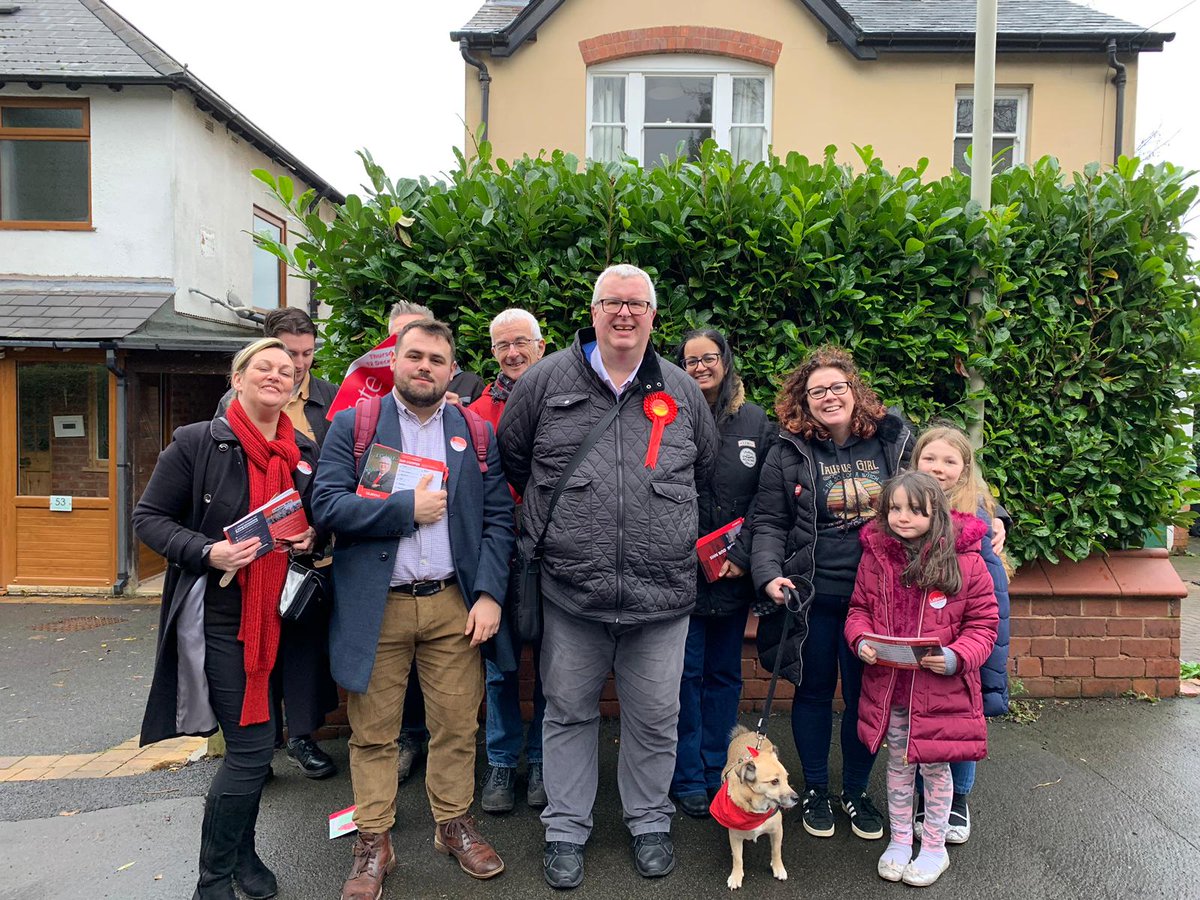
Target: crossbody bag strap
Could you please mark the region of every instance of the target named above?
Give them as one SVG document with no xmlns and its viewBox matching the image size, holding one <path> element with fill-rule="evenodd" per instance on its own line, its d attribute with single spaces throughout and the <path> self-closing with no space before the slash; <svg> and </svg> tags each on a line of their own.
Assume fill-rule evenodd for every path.
<svg viewBox="0 0 1200 900">
<path fill-rule="evenodd" d="M 585 457 L 594 447 L 602 434 L 615 419 L 624 404 L 626 399 L 633 391 L 629 391 L 613 405 L 591 430 L 565 467 L 551 498 L 547 511 L 545 523 L 535 545 L 533 553 L 534 558 L 540 558 L 554 509 L 570 477 L 582 462 Z"/>
</svg>

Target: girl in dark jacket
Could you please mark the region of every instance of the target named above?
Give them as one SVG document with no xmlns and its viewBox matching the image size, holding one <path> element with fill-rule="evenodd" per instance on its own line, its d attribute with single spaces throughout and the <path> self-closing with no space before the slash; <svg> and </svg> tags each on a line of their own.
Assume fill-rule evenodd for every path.
<svg viewBox="0 0 1200 900">
<path fill-rule="evenodd" d="M 944 840 L 954 790 L 948 762 L 982 759 L 987 753 L 987 730 L 982 707 L 979 670 L 991 652 L 996 636 L 997 608 L 992 581 L 979 550 L 988 527 L 973 515 L 950 511 L 945 495 L 934 477 L 913 471 L 889 480 L 882 492 L 879 517 L 862 531 L 863 554 L 845 627 L 845 641 L 866 664 L 858 713 L 858 734 L 874 753 L 888 737 L 887 783 L 891 841 L 876 865 L 880 877 L 921 887 L 934 883 L 949 865 Z M 938 644 L 913 667 L 883 666 L 873 636 L 935 639 Z M 917 764 L 924 781 L 925 818 L 920 855 L 912 858 L 912 813 Z"/>
<path fill-rule="evenodd" d="M 992 543 L 992 522 L 998 508 L 984 480 L 968 436 L 958 428 L 948 425 L 939 425 L 923 432 L 917 440 L 913 455 L 916 469 L 934 477 L 945 492 L 951 509 L 958 512 L 975 515 L 987 526 L 987 534 L 982 543 L 981 552 L 994 585 L 999 617 L 996 642 L 980 673 L 984 714 L 990 717 L 1002 715 L 1008 712 L 1009 599 L 1007 571 Z M 946 838 L 946 843 L 963 844 L 970 838 L 971 822 L 967 798 L 974 785 L 976 762 L 962 761 L 951 764 L 954 792 Z M 924 809 L 919 795 L 914 827 L 919 839 L 923 828 Z"/>
<path fill-rule="evenodd" d="M 293 486 L 306 501 L 316 458 L 316 447 L 296 431 L 283 408 L 291 396 L 295 369 L 283 342 L 266 337 L 247 346 L 234 359 L 231 380 L 237 396 L 223 416 L 177 429 L 172 442 L 162 453 L 133 517 L 138 538 L 167 559 L 156 667 L 140 738 L 143 745 L 181 734 L 211 734 L 220 726 L 226 740 L 227 753 L 208 790 L 202 824 L 198 884 L 193 898 L 235 899 L 233 879 L 248 898 L 267 898 L 277 894 L 276 878 L 255 853 L 254 836 L 261 792 L 274 752 L 276 726 L 269 692 L 280 636 L 279 601 L 288 566 L 288 553 L 272 552 L 258 557 L 259 538 L 231 544 L 222 529 Z M 311 527 L 289 546 L 295 552 L 310 552 L 316 536 Z M 228 582 L 223 573 L 237 573 Z"/>
<path fill-rule="evenodd" d="M 833 715 L 833 697 L 840 673 L 845 710 L 841 724 L 842 776 L 841 806 L 849 816 L 853 833 L 867 840 L 883 837 L 882 817 L 866 792 L 875 755 L 858 738 L 855 724 L 863 665 L 841 637 L 861 553 L 858 531 L 876 515 L 875 503 L 884 481 L 906 467 L 911 453 L 912 432 L 900 415 L 886 411 L 872 390 L 862 381 L 851 355 L 840 347 L 825 346 L 814 349 L 785 383 L 775 403 L 781 438 L 769 453 L 762 472 L 753 525 L 752 572 L 754 585 L 776 604 L 784 603 L 784 587 L 816 590 L 812 599 L 793 620 L 786 644 L 780 645 L 785 615 L 780 605 L 766 604 L 772 612 L 759 619 L 758 642 L 762 665 L 772 669 L 780 652 L 781 675 L 797 685 L 792 710 L 792 728 L 804 771 L 803 826 L 813 836 L 831 837 L 835 829 L 828 771 Z"/>
<path fill-rule="evenodd" d="M 743 524 L 735 542 L 729 547 L 716 581 L 711 584 L 697 566 L 697 601 L 689 625 L 681 684 L 677 758 L 670 791 L 686 814 L 700 818 L 708 815 L 709 801 L 720 787 L 722 770 L 725 765 L 730 731 L 736 724 L 742 683 L 741 668 L 742 648 L 748 608 L 755 595 L 748 573 L 750 565 L 750 524 L 761 467 L 776 434 L 764 410 L 747 400 L 726 339 L 715 329 L 699 329 L 685 335 L 676 359 L 702 390 L 716 421 L 719 438 L 716 469 L 712 481 L 702 490 L 699 502 L 699 534 L 706 535 L 742 518 Z"/>
</svg>

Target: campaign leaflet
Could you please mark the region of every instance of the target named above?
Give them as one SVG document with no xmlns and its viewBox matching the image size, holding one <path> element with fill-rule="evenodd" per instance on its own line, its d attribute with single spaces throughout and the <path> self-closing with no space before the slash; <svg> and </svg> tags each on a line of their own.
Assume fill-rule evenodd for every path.
<svg viewBox="0 0 1200 900">
<path fill-rule="evenodd" d="M 876 662 L 882 665 L 899 668 L 917 669 L 922 658 L 935 653 L 941 647 L 937 638 L 904 638 L 868 633 L 862 636 L 862 641 L 876 651 Z"/>
<path fill-rule="evenodd" d="M 700 538 L 696 543 L 696 550 L 702 572 L 709 583 L 719 580 L 721 568 L 729 548 L 735 541 L 742 527 L 743 519 L 739 518 L 732 522 Z"/>
<path fill-rule="evenodd" d="M 374 444 L 370 449 L 356 492 L 360 496 L 372 499 L 385 499 L 397 490 L 414 490 L 425 475 L 433 476 L 427 488 L 431 490 L 440 490 L 445 481 L 448 471 L 444 462 L 408 454 L 381 444 Z"/>
<path fill-rule="evenodd" d="M 258 536 L 261 544 L 255 558 L 265 555 L 276 547 L 277 542 L 299 539 L 308 529 L 309 525 L 299 493 L 293 488 L 279 494 L 241 519 L 225 527 L 224 532 L 230 543 L 239 543 Z"/>
</svg>

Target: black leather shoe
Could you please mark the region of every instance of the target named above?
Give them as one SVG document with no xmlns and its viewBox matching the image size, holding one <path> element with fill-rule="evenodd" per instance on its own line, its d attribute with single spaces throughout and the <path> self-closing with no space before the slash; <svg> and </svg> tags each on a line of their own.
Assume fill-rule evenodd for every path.
<svg viewBox="0 0 1200 900">
<path fill-rule="evenodd" d="M 426 748 L 422 742 L 414 738 L 408 732 L 402 732 L 398 739 L 398 766 L 397 773 L 399 785 L 408 780 L 417 764 L 426 753 Z"/>
<path fill-rule="evenodd" d="M 579 886 L 583 879 L 583 845 L 562 841 L 549 841 L 545 844 L 543 864 L 545 881 L 554 889 L 572 889 Z"/>
<path fill-rule="evenodd" d="M 481 788 L 480 801 L 481 808 L 487 813 L 500 813 L 512 811 L 515 804 L 515 767 L 510 767 L 489 765 Z"/>
<path fill-rule="evenodd" d="M 672 840 L 668 832 L 656 832 L 634 836 L 632 846 L 636 870 L 644 877 L 650 878 L 666 876 L 672 872 L 675 866 L 675 858 Z"/>
<path fill-rule="evenodd" d="M 546 807 L 548 803 L 543 777 L 542 763 L 529 763 L 528 768 L 527 805 L 532 808 L 539 809 Z"/>
<path fill-rule="evenodd" d="M 676 797 L 676 801 L 680 810 L 690 817 L 700 819 L 707 818 L 709 814 L 709 802 L 706 794 L 689 794 Z"/>
<path fill-rule="evenodd" d="M 301 770 L 306 777 L 314 779 L 324 779 L 337 773 L 337 767 L 330 757 L 309 737 L 300 737 L 288 741 L 286 752 L 288 756 Z"/>
</svg>

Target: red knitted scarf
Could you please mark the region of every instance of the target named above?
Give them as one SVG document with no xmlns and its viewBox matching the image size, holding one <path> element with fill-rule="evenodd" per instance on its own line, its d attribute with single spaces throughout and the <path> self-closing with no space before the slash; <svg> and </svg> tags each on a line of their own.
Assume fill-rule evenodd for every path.
<svg viewBox="0 0 1200 900">
<path fill-rule="evenodd" d="M 236 573 L 242 600 L 241 620 L 238 638 L 243 642 L 246 683 L 240 724 L 244 726 L 269 721 L 268 687 L 270 675 L 276 658 L 280 634 L 279 600 L 289 564 L 287 553 L 271 552 L 256 559 Z M 296 443 L 293 423 L 285 413 L 280 412 L 275 440 L 267 441 L 236 399 L 229 406 L 226 417 L 244 452 L 249 489 L 249 509 L 256 509 L 278 494 L 293 487 L 292 471 L 300 461 L 300 450 Z"/>
</svg>

